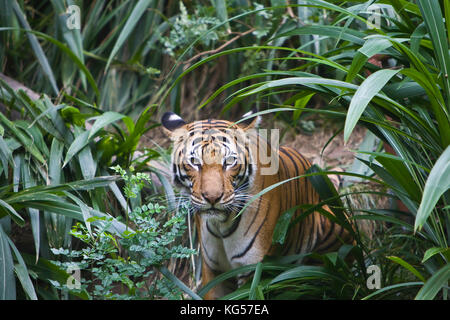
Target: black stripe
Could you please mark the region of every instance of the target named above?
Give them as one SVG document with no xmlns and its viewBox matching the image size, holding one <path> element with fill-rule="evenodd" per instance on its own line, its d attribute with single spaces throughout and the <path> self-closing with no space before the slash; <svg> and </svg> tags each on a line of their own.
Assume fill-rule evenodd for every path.
<svg viewBox="0 0 450 320">
<path fill-rule="evenodd" d="M 236 188 L 237 188 L 242 185 L 248 182 L 249 181 L 249 177 L 247 176 L 242 176 L 246 178 L 241 182 L 238 183 L 240 184 L 237 184 Z M 248 189 L 247 187 L 246 189 Z"/>
<path fill-rule="evenodd" d="M 262 197 L 265 195 L 259 197 L 259 199 L 258 206 L 256 210 L 252 220 L 250 224 L 244 234 L 244 236 L 246 236 L 253 224 L 258 214 L 259 214 L 261 202 L 262 202 Z M 264 180 L 263 178 L 262 189 L 260 190 L 264 190 L 265 187 Z"/>
<path fill-rule="evenodd" d="M 256 210 L 252 220 L 250 224 L 244 234 L 245 237 L 249 231 L 255 220 L 257 215 L 258 215 L 260 207 L 262 200 L 262 195 L 259 199 L 257 210 Z M 262 189 L 260 190 L 264 190 L 265 186 L 264 184 L 264 180 L 263 178 Z"/>
<path fill-rule="evenodd" d="M 299 169 L 296 162 L 288 151 L 283 148 L 280 148 L 281 151 L 286 155 L 287 155 L 292 162 L 295 168 L 296 174 L 297 177 L 299 174 Z"/>
<path fill-rule="evenodd" d="M 210 255 L 206 249 L 206 247 L 202 241 L 202 250 L 205 254 L 208 259 L 212 262 L 217 265 L 219 265 L 219 264 L 216 260 L 212 259 Z M 209 264 L 207 265 L 212 269 Z M 205 262 L 207 262 L 206 260 Z"/>
<path fill-rule="evenodd" d="M 177 183 L 181 185 L 183 185 L 182 181 L 181 181 L 177 175 L 175 175 L 174 180 L 175 183 L 177 184 Z"/>
<path fill-rule="evenodd" d="M 294 190 L 295 188 L 294 194 L 297 198 L 296 197 L 296 202 L 292 205 L 291 203 L 291 206 L 302 204 L 302 200 L 298 198 L 301 197 L 299 186 L 303 182 L 302 179 L 297 179 L 297 181 L 293 181 L 294 185 Z M 288 152 L 288 150 L 283 148 L 281 151 L 287 155 L 294 165 L 295 171 L 295 176 L 299 176 L 300 174 L 299 169 L 296 162 L 291 156 Z M 297 222 L 295 227 L 290 232 L 298 235 L 301 227 L 301 222 Z M 297 209 L 293 216 L 295 220 L 301 213 L 301 209 Z M 299 237 L 297 237 L 296 246 L 297 249 L 298 245 Z M 290 250 L 290 248 L 292 244 L 290 244 L 289 248 Z M 293 232 L 296 231 L 295 233 Z"/>
<path fill-rule="evenodd" d="M 243 256 L 247 253 L 252 246 L 262 227 L 265 223 L 267 219 L 267 216 L 269 211 L 267 211 L 267 213 L 261 224 L 258 228 L 250 242 L 248 244 L 246 248 L 240 253 L 233 256 L 232 256 L 231 260 L 242 257 Z"/>
<path fill-rule="evenodd" d="M 306 195 L 307 195 L 306 203 L 311 204 L 315 203 L 317 199 L 315 199 L 314 194 L 315 191 L 308 177 L 305 180 Z M 311 165 L 308 160 L 304 157 L 297 151 L 293 149 L 291 150 L 295 151 L 294 155 L 298 158 L 305 172 L 311 167 Z"/>
<path fill-rule="evenodd" d="M 283 153 L 287 155 L 293 164 L 295 169 L 295 176 L 299 176 L 300 174 L 299 169 L 296 162 L 289 152 L 283 148 L 280 148 L 280 149 Z M 301 179 L 297 179 L 297 181 L 291 181 L 294 183 L 295 189 L 295 195 L 299 196 L 298 184 L 302 182 L 301 180 L 305 178 L 299 178 Z M 293 205 L 291 202 L 291 206 Z M 298 202 L 300 201 L 296 201 Z M 299 204 L 301 203 L 297 203 Z"/>
<path fill-rule="evenodd" d="M 214 236 L 215 238 L 222 239 L 226 238 L 233 234 L 236 230 L 239 225 L 241 219 L 241 215 L 240 215 L 235 219 L 234 220 L 232 226 L 227 230 L 226 230 L 224 234 L 218 234 L 213 231 L 210 227 L 209 223 L 207 221 L 206 224 L 208 232 Z"/>
<path fill-rule="evenodd" d="M 292 203 L 291 194 L 287 191 L 289 191 L 287 186 L 285 186 L 290 184 L 284 184 L 280 186 L 281 188 L 280 193 L 283 193 L 284 190 L 282 189 L 287 189 L 286 191 L 287 195 L 286 202 L 286 206 L 285 206 L 279 209 L 285 209 L 279 211 L 284 211 L 288 209 L 290 204 L 292 206 L 291 201 Z M 284 169 L 285 173 L 285 178 L 289 178 L 290 177 L 289 174 L 288 168 L 287 168 L 284 160 L 282 156 L 280 154 L 279 159 L 280 159 Z"/>
<path fill-rule="evenodd" d="M 290 248 L 292 244 L 292 238 L 290 235 L 290 233 L 288 233 L 287 238 L 287 243 L 285 239 L 285 241 L 283 244 L 283 249 L 281 253 L 281 255 L 286 255 Z M 285 210 L 282 210 L 282 207 L 283 199 L 280 195 L 279 200 L 279 214 L 278 219 L 281 215 Z M 277 174 L 278 180 L 278 181 L 282 181 L 283 179 L 281 175 L 281 170 L 278 170 Z M 280 160 L 281 159 L 281 155 L 279 155 Z"/>
<path fill-rule="evenodd" d="M 241 219 L 241 215 L 239 215 L 234 221 L 232 225 L 227 231 L 225 234 L 222 234 L 222 238 L 226 238 L 233 234 L 236 230 L 239 225 Z"/>
<path fill-rule="evenodd" d="M 293 151 L 293 153 L 292 154 L 298 159 L 301 164 L 303 168 L 303 173 L 307 171 L 307 170 L 310 166 L 309 161 L 304 158 L 299 152 L 294 149 L 289 149 Z"/>
<path fill-rule="evenodd" d="M 337 237 L 333 240 L 335 241 L 331 241 L 330 244 L 329 244 L 324 248 L 320 248 L 320 252 L 325 252 L 327 251 L 338 243 L 339 239 Z M 335 223 L 332 222 L 333 226 L 334 227 Z M 334 230 L 334 228 L 332 229 Z"/>
<path fill-rule="evenodd" d="M 306 163 L 310 162 L 300 153 L 296 150 L 292 148 L 289 149 L 292 150 L 292 154 L 300 161 L 303 162 L 308 162 Z"/>
<path fill-rule="evenodd" d="M 210 227 L 208 222 L 206 222 L 207 229 L 209 233 L 213 235 L 215 237 L 219 239 L 223 238 L 218 234 L 214 233 Z"/>
<path fill-rule="evenodd" d="M 250 176 L 253 174 L 253 168 L 251 163 L 250 165 L 247 161 L 247 157 L 245 157 L 245 165 L 247 169 L 246 169 L 247 171 L 247 175 Z"/>
<path fill-rule="evenodd" d="M 312 220 L 311 224 L 309 225 L 310 229 L 312 226 L 312 232 L 310 232 L 310 235 L 307 244 L 307 250 L 310 251 L 312 250 L 312 243 L 314 239 L 315 232 L 314 228 L 315 224 L 315 217 L 314 213 L 309 216 Z"/>
<path fill-rule="evenodd" d="M 290 250 L 292 246 L 295 240 L 295 251 L 297 252 L 299 247 L 303 242 L 303 233 L 300 233 L 301 229 L 300 226 L 302 222 L 298 222 L 295 228 L 298 230 L 292 229 L 289 231 L 290 236 L 290 240 L 286 249 L 286 253 Z M 297 199 L 296 204 L 292 203 L 292 194 L 288 188 L 287 192 L 289 195 L 289 200 L 287 201 L 290 205 L 286 206 L 282 211 L 287 211 L 288 207 L 291 208 L 298 204 L 302 203 Z M 288 156 L 288 157 L 294 165 L 296 173 L 295 177 L 299 175 L 298 168 L 295 161 L 285 149 L 282 146 L 280 149 L 284 154 Z M 285 169 L 286 174 L 286 178 L 291 178 L 290 170 L 286 168 L 284 161 L 285 161 L 281 153 L 279 157 Z M 298 189 L 297 191 L 299 181 L 291 181 L 289 187 L 292 188 L 292 184 L 296 185 L 295 186 L 295 192 L 294 196 L 298 196 Z M 296 217 L 300 209 L 298 209 L 293 217 Z M 294 239 L 294 235 L 298 235 L 296 239 Z"/>
<path fill-rule="evenodd" d="M 239 165 L 235 166 L 234 170 L 236 170 L 236 173 L 232 175 L 230 175 L 233 179 L 237 178 L 235 177 L 238 176 L 241 170 L 242 166 L 241 164 L 237 164 Z M 239 169 L 237 169 L 237 166 L 239 166 Z M 225 167 L 225 164 L 224 165 Z"/>
<path fill-rule="evenodd" d="M 259 200 L 257 210 L 256 210 L 252 220 L 244 234 L 244 236 L 246 236 L 253 224 L 254 223 L 257 216 L 259 212 L 260 204 L 261 206 L 262 197 L 259 197 Z"/>
<path fill-rule="evenodd" d="M 242 170 L 241 169 L 238 173 L 238 179 L 237 177 L 238 182 L 238 185 L 241 185 L 243 181 L 243 180 L 248 181 L 251 174 L 252 173 L 248 172 L 250 167 L 249 165 L 248 167 L 247 159 L 248 158 L 244 157 L 244 174 L 241 176 L 239 176 L 239 174 Z"/>
<path fill-rule="evenodd" d="M 305 234 L 303 228 L 299 227 L 299 232 L 296 245 L 295 248 L 295 253 L 300 253 L 301 247 L 304 241 Z M 302 227 L 304 225 L 303 221 L 302 223 Z M 302 222 L 298 222 L 299 224 Z"/>
<path fill-rule="evenodd" d="M 203 141 L 203 137 L 197 137 L 192 140 L 192 144 L 191 145 L 193 146 L 197 144 L 199 144 Z"/>
<path fill-rule="evenodd" d="M 228 139 L 226 134 L 224 132 L 224 135 L 218 135 L 214 137 L 220 142 L 224 144 L 228 144 L 230 143 L 229 139 Z"/>
<path fill-rule="evenodd" d="M 323 239 L 321 241 L 322 243 L 326 243 L 328 241 L 335 229 L 335 223 L 331 221 L 330 222 L 332 226 L 329 229 L 327 233 Z M 328 219 L 325 217 L 323 217 L 323 219 Z"/>
</svg>

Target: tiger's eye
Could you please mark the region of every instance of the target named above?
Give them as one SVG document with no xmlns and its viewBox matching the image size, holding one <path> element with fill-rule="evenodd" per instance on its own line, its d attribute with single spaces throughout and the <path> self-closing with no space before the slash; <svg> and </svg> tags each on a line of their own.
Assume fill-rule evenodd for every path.
<svg viewBox="0 0 450 320">
<path fill-rule="evenodd" d="M 237 159 L 235 156 L 229 156 L 225 159 L 224 164 L 224 165 L 229 166 L 230 166 L 234 165 Z"/>
<path fill-rule="evenodd" d="M 201 164 L 200 159 L 199 159 L 196 157 L 190 157 L 190 159 L 189 160 L 192 165 L 196 166 L 200 166 Z"/>
</svg>

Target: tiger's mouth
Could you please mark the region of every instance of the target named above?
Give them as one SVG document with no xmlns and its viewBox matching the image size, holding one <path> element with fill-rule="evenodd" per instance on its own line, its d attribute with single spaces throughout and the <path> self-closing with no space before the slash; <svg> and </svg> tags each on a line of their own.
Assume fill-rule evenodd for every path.
<svg viewBox="0 0 450 320">
<path fill-rule="evenodd" d="M 199 214 L 217 215 L 227 214 L 228 212 L 227 210 L 214 208 L 207 208 L 209 209 L 205 209 L 199 210 Z"/>
<path fill-rule="evenodd" d="M 239 201 L 233 201 L 226 203 L 220 203 L 212 206 L 208 204 L 206 205 L 195 205 L 196 209 L 196 211 L 200 214 L 205 214 L 211 216 L 228 215 L 237 213 L 243 208 L 245 204 L 245 203 L 244 199 Z"/>
<path fill-rule="evenodd" d="M 229 218 L 231 213 L 227 211 L 222 209 L 208 208 L 210 209 L 199 210 L 198 213 L 203 216 L 209 220 L 214 221 L 221 223 L 222 223 L 226 222 Z"/>
</svg>

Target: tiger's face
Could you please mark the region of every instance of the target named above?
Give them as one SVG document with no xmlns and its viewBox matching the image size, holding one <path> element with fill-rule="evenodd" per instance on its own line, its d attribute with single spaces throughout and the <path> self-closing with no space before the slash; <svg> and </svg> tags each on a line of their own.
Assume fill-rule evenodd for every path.
<svg viewBox="0 0 450 320">
<path fill-rule="evenodd" d="M 198 121 L 187 124 L 178 116 L 173 113 L 167 113 L 163 116 L 162 123 L 166 131 L 173 141 L 172 170 L 174 183 L 181 188 L 182 192 L 190 197 L 191 206 L 195 212 L 223 221 L 227 220 L 231 213 L 238 213 L 249 197 L 248 190 L 256 169 L 252 159 L 251 149 L 248 144 L 246 133 L 248 126 L 242 127 L 227 121 L 215 120 Z"/>
</svg>

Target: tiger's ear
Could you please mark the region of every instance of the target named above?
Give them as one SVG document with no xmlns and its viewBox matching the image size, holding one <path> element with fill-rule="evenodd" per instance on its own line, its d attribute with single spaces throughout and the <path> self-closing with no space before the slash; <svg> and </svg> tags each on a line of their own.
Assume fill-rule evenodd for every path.
<svg viewBox="0 0 450 320">
<path fill-rule="evenodd" d="M 251 111 L 248 112 L 242 116 L 242 119 L 246 119 L 245 120 L 240 122 L 239 125 L 242 129 L 246 130 L 258 127 L 261 121 L 261 117 L 258 115 L 259 116 L 254 116 L 258 111 L 256 107 L 253 107 Z"/>
<path fill-rule="evenodd" d="M 161 123 L 163 127 L 164 132 L 169 136 L 171 140 L 177 140 L 177 138 L 184 134 L 186 130 L 183 127 L 186 123 L 181 117 L 176 114 L 172 112 L 167 112 L 165 113 L 164 113 L 161 119 Z"/>
</svg>

